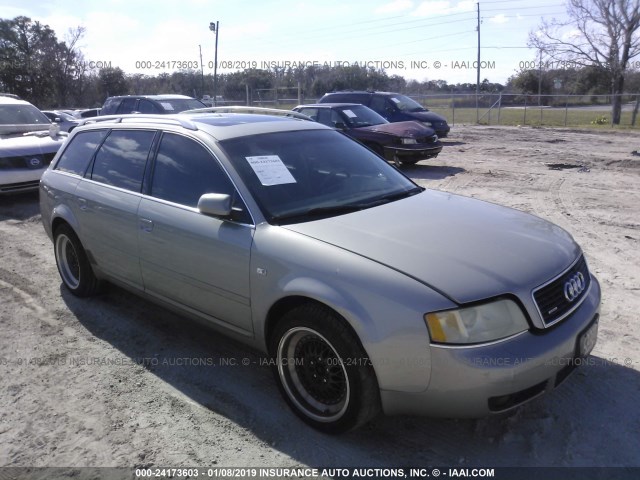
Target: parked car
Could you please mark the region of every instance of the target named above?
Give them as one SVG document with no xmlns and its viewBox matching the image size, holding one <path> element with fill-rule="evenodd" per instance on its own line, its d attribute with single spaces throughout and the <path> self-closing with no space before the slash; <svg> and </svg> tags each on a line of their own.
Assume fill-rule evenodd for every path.
<svg viewBox="0 0 640 480">
<path fill-rule="evenodd" d="M 599 283 L 590 272 L 582 250 L 567 231 L 535 216 L 478 200 L 420 187 L 363 145 L 320 123 L 270 115 L 209 113 L 205 111 L 171 116 L 125 116 L 95 121 L 75 129 L 41 180 L 40 201 L 43 225 L 52 242 L 63 286 L 79 298 L 94 294 L 105 279 L 209 325 L 266 353 L 284 398 L 297 415 L 315 428 L 334 433 L 358 427 L 378 414 L 421 414 L 451 417 L 475 417 L 509 410 L 556 388 L 590 352 L 596 343 L 601 293 Z"/>
<path fill-rule="evenodd" d="M 67 137 L 67 133 L 61 134 L 56 126 L 52 125 L 48 118 L 34 106 L 26 101 L 3 95 L 0 99 L 0 194 L 14 193 L 33 190 L 37 190 L 41 175 L 48 166 L 63 142 Z"/>
<path fill-rule="evenodd" d="M 107 98 L 100 112 L 100 115 L 125 114 L 137 113 L 150 114 L 167 114 L 178 113 L 186 110 L 202 108 L 206 106 L 197 99 L 183 95 L 165 94 L 163 95 L 143 95 L 121 96 L 115 96 Z"/>
<path fill-rule="evenodd" d="M 62 131 L 69 132 L 73 130 L 80 123 L 79 119 L 68 113 L 60 111 L 43 110 L 42 113 L 44 113 L 51 122 L 58 124 Z"/>
<path fill-rule="evenodd" d="M 390 122 L 417 121 L 422 123 L 426 126 L 434 129 L 439 138 L 443 138 L 447 136 L 450 130 L 447 120 L 442 116 L 430 111 L 415 101 L 408 97 L 397 93 L 370 91 L 340 91 L 325 94 L 319 101 L 319 103 L 357 103 L 362 104 L 370 108 Z"/>
<path fill-rule="evenodd" d="M 218 106 L 223 106 L 227 103 L 224 97 L 220 95 L 216 95 L 215 98 L 215 103 L 214 101 L 214 97 L 207 95 L 203 95 L 203 96 L 201 100 L 202 103 L 209 107 Z"/>
<path fill-rule="evenodd" d="M 434 130 L 418 122 L 406 122 L 390 123 L 371 109 L 359 104 L 328 104 L 301 105 L 292 109 L 307 116 L 320 123 L 338 129 L 367 146 L 384 158 L 395 163 L 414 164 L 421 160 L 436 157 L 443 149 Z"/>
<path fill-rule="evenodd" d="M 101 110 L 101 108 L 92 108 L 88 109 L 76 110 L 75 115 L 76 117 L 81 119 L 94 117 L 99 115 Z"/>
</svg>

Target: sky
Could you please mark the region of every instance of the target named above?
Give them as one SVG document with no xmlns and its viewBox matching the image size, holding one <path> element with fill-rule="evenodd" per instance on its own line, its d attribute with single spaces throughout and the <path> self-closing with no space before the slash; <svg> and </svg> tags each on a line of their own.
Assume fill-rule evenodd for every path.
<svg viewBox="0 0 640 480">
<path fill-rule="evenodd" d="M 288 67 L 302 64 L 333 65 L 356 64 L 384 68 L 388 74 L 418 80 L 446 80 L 449 84 L 476 83 L 477 40 L 477 1 L 415 0 L 187 0 L 175 1 L 121 0 L 47 1 L 21 0 L 0 0 L 0 17 L 5 19 L 23 15 L 51 26 L 60 40 L 66 39 L 70 28 L 82 26 L 87 30 L 79 45 L 90 65 L 119 67 L 126 72 L 155 75 L 185 67 L 200 69 L 200 49 L 205 73 L 213 73 L 216 35 L 209 28 L 210 22 L 218 22 L 218 74 L 249 68 Z M 565 18 L 566 10 L 564 0 L 542 0 L 534 3 L 526 0 L 480 0 L 481 79 L 502 83 L 522 68 L 532 66 L 538 58 L 538 52 L 527 47 L 528 34 L 537 30 L 542 19 Z"/>
</svg>

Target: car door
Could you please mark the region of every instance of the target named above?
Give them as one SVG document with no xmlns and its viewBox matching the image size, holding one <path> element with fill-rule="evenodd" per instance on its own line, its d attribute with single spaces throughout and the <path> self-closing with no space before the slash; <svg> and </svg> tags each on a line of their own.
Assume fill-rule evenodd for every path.
<svg viewBox="0 0 640 480">
<path fill-rule="evenodd" d="M 156 131 L 152 130 L 117 130 L 113 129 L 108 135 L 96 152 L 93 162 L 85 176 L 76 189 L 77 210 L 82 239 L 90 256 L 102 271 L 117 280 L 138 288 L 142 288 L 142 280 L 138 256 L 137 219 L 137 212 L 141 197 L 141 187 L 147 162 Z"/>
<path fill-rule="evenodd" d="M 149 293 L 184 307 L 211 320 L 246 334 L 252 332 L 249 279 L 250 253 L 254 230 L 251 219 L 228 176 L 212 153 L 199 142 L 183 135 L 165 132 L 161 138 L 147 195 L 142 200 L 138 211 L 140 260 L 145 289 Z M 197 210 L 198 199 L 204 193 L 219 193 L 232 195 L 236 199 L 234 218 L 224 219 L 204 215 Z"/>
</svg>

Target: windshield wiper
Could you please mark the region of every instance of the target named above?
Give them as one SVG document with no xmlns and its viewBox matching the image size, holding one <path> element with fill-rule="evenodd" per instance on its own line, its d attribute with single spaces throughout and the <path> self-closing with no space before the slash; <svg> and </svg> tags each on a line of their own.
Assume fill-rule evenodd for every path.
<svg viewBox="0 0 640 480">
<path fill-rule="evenodd" d="M 298 218 L 322 216 L 328 215 L 328 216 L 354 212 L 373 206 L 370 204 L 347 204 L 343 205 L 338 205 L 322 207 L 317 207 L 302 211 L 293 212 L 280 215 L 271 216 L 272 221 L 279 222 L 283 220 L 289 220 L 294 218 Z"/>
<path fill-rule="evenodd" d="M 376 198 L 366 206 L 370 207 L 387 203 L 409 197 L 420 193 L 426 189 L 422 187 L 417 186 L 409 190 L 402 191 L 389 194 Z"/>
<path fill-rule="evenodd" d="M 293 212 L 280 215 L 271 216 L 271 222 L 280 222 L 284 220 L 290 220 L 295 218 L 316 217 L 337 215 L 349 213 L 369 208 L 418 194 L 426 189 L 418 186 L 408 190 L 393 193 L 376 198 L 369 202 L 363 203 L 338 205 L 312 208 L 307 210 Z"/>
</svg>

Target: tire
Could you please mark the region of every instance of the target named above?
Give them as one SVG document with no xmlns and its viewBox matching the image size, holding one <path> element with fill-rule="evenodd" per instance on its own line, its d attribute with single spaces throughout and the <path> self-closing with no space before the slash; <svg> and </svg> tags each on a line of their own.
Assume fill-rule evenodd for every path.
<svg viewBox="0 0 640 480">
<path fill-rule="evenodd" d="M 381 145 L 374 143 L 367 143 L 366 146 L 377 154 L 381 157 L 386 160 L 384 149 Z"/>
<path fill-rule="evenodd" d="M 363 425 L 375 417 L 380 411 L 379 389 L 372 366 L 357 338 L 343 319 L 327 307 L 317 304 L 307 304 L 296 308 L 285 314 L 275 329 L 270 342 L 270 350 L 273 359 L 272 368 L 282 395 L 294 412 L 305 422 L 318 430 L 334 434 L 345 432 Z"/>
<path fill-rule="evenodd" d="M 418 163 L 418 162 L 423 159 L 413 159 L 409 160 L 401 160 L 401 164 L 404 165 L 414 165 Z"/>
<path fill-rule="evenodd" d="M 54 252 L 59 273 L 66 288 L 74 295 L 80 297 L 87 297 L 97 293 L 99 285 L 98 281 L 94 274 L 84 249 L 74 231 L 67 225 L 61 225 L 54 231 Z"/>
</svg>

